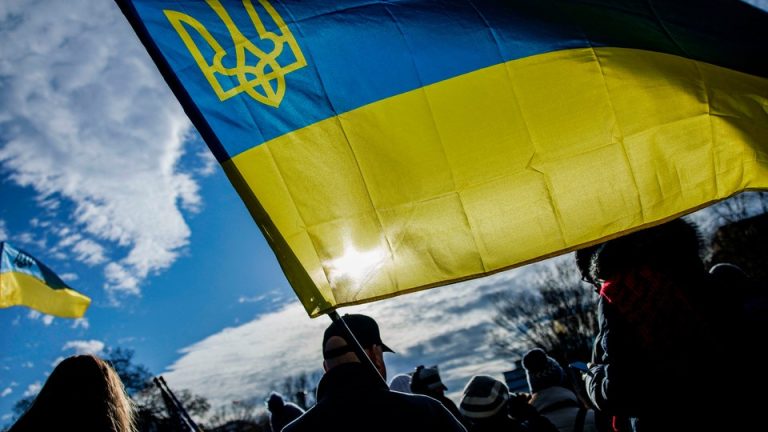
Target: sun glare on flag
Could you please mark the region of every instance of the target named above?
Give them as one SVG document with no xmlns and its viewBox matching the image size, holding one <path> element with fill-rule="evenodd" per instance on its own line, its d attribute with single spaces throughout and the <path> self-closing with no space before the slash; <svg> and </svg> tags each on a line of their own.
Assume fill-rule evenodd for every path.
<svg viewBox="0 0 768 432">
<path fill-rule="evenodd" d="M 381 248 L 377 248 L 366 251 L 361 251 L 353 246 L 345 247 L 343 255 L 327 262 L 325 266 L 328 272 L 328 276 L 332 289 L 341 286 L 354 287 L 359 288 L 367 280 L 375 275 L 377 270 L 384 262 L 386 255 Z"/>
</svg>

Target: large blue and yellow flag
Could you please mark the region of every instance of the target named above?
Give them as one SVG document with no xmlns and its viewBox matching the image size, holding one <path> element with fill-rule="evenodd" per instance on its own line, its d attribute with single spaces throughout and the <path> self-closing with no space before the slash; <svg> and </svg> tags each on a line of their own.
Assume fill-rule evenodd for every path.
<svg viewBox="0 0 768 432">
<path fill-rule="evenodd" d="M 16 249 L 6 242 L 0 242 L 0 308 L 20 305 L 28 307 L 47 314 L 68 318 L 78 318 L 84 315 L 91 301 L 88 297 L 75 291 L 67 285 L 49 268 L 26 252 Z"/>
<path fill-rule="evenodd" d="M 518 1 L 464 0 L 442 1 L 392 0 L 202 0 L 194 1 L 116 0 L 263 231 L 293 287 L 312 317 L 339 306 L 373 300 L 488 274 L 568 251 L 675 217 L 742 191 L 768 187 L 768 14 L 743 3 L 729 0 L 540 0 Z"/>
</svg>

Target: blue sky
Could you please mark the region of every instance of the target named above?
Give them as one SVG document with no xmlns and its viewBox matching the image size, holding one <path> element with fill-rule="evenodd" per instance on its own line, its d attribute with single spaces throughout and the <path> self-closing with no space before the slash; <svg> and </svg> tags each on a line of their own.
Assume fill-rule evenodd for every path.
<svg viewBox="0 0 768 432">
<path fill-rule="evenodd" d="M 316 348 L 327 319 L 310 320 L 302 310 L 256 225 L 166 86 L 118 9 L 109 1 L 78 0 L 63 2 L 36 0 L 0 2 L 0 154 L 0 237 L 42 260 L 73 286 L 94 300 L 84 319 L 70 320 L 43 315 L 23 307 L 0 309 L 0 383 L 0 424 L 5 422 L 15 401 L 38 390 L 55 363 L 64 356 L 86 352 L 101 353 L 108 346 L 134 349 L 137 361 L 166 376 L 173 387 L 190 388 L 217 403 L 265 395 L 270 382 L 303 370 L 319 370 L 322 361 Z M 490 290 L 511 277 L 507 274 L 486 281 L 447 289 L 440 295 L 414 295 L 352 310 L 364 310 L 400 332 L 383 330 L 389 344 L 398 348 L 399 356 L 391 361 L 394 373 L 414 368 L 414 362 L 448 362 L 446 347 L 433 347 L 431 340 L 458 341 L 462 338 L 482 341 L 488 314 L 466 314 L 446 324 L 445 307 L 488 303 L 472 293 L 480 284 Z M 407 330 L 418 320 L 422 328 L 418 335 Z M 471 353 L 490 360 L 490 353 L 481 349 Z M 446 376 L 465 363 L 444 367 Z M 498 372 L 509 368 L 507 364 L 495 366 Z"/>
<path fill-rule="evenodd" d="M 2 0 L 0 8 L 0 236 L 42 260 L 76 288 L 94 300 L 83 320 L 52 318 L 19 306 L 0 310 L 0 424 L 5 423 L 14 401 L 38 389 L 58 359 L 79 352 L 101 353 L 106 346 L 135 349 L 137 361 L 167 376 L 172 387 L 193 389 L 218 404 L 266 394 L 269 383 L 296 372 L 320 368 L 319 337 L 328 320 L 310 320 L 302 310 L 256 225 L 184 114 L 115 5 L 109 1 Z M 354 308 L 379 318 L 385 341 L 399 353 L 389 358 L 392 374 L 408 370 L 419 363 L 438 363 L 452 392 L 460 391 L 467 378 L 478 372 L 499 374 L 512 364 L 494 357 L 484 339 L 489 328 L 488 295 L 508 285 L 524 286 L 529 267 L 488 278 Z"/>
</svg>

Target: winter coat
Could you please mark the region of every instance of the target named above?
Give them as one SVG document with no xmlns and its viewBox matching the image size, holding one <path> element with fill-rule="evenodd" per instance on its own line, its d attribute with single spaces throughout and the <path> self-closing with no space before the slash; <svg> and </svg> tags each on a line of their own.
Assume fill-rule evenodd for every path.
<svg viewBox="0 0 768 432">
<path fill-rule="evenodd" d="M 577 417 L 581 409 L 585 410 L 582 432 L 597 432 L 595 424 L 595 415 L 594 411 L 583 408 L 574 392 L 563 387 L 557 386 L 552 386 L 534 393 L 530 403 L 537 409 L 539 413 L 547 418 L 557 427 L 560 432 L 572 432 L 575 430 Z"/>
<path fill-rule="evenodd" d="M 725 355 L 718 347 L 727 341 L 727 336 L 717 332 L 706 332 L 703 325 L 692 324 L 689 333 L 670 329 L 670 339 L 663 349 L 655 350 L 644 345 L 643 340 L 626 321 L 623 315 L 602 296 L 598 304 L 599 333 L 595 341 L 593 356 L 593 365 L 585 378 L 587 392 L 594 406 L 607 415 L 628 419 L 636 432 L 647 432 L 701 430 L 730 430 L 732 414 L 736 409 L 733 402 L 739 396 L 717 394 L 712 387 L 713 374 L 717 369 L 712 367 Z"/>
<path fill-rule="evenodd" d="M 522 425 L 522 423 L 508 416 L 503 411 L 500 415 L 493 418 L 475 420 L 474 422 L 469 421 L 470 425 L 468 428 L 469 432 L 529 432 L 528 428 Z"/>
<path fill-rule="evenodd" d="M 410 432 L 434 431 L 439 432 L 466 432 L 466 430 L 452 414 L 439 402 L 426 396 L 407 394 L 391 391 L 381 379 L 359 362 L 337 365 L 325 374 L 318 385 L 317 396 L 317 404 L 311 408 L 301 417 L 284 428 L 283 432 L 319 431 L 350 432 L 354 431 L 387 432 L 391 431 Z"/>
</svg>

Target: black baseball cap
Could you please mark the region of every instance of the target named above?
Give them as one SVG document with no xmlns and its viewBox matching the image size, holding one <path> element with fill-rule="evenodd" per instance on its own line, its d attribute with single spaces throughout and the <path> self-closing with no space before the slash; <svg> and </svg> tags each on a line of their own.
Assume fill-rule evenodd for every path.
<svg viewBox="0 0 768 432">
<path fill-rule="evenodd" d="M 368 316 L 360 314 L 345 314 L 342 318 L 355 337 L 363 348 L 369 348 L 374 345 L 380 345 L 385 352 L 395 352 L 382 342 L 378 326 L 375 320 Z M 346 332 L 341 328 L 341 323 L 334 322 L 325 330 L 322 345 L 325 359 L 330 358 L 352 351 L 352 347 L 349 341 L 347 346 L 332 350 L 332 355 L 326 355 L 325 348 L 327 341 L 334 336 L 339 336 L 346 340 Z"/>
</svg>

